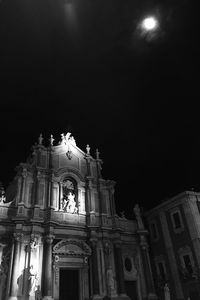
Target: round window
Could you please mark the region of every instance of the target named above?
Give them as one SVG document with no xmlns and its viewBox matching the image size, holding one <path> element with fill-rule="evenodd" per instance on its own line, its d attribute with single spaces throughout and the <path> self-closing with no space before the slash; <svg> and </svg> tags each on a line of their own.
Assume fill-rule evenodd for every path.
<svg viewBox="0 0 200 300">
<path fill-rule="evenodd" d="M 126 271 L 129 272 L 131 272 L 132 268 L 132 263 L 130 258 L 126 257 L 124 262 Z"/>
</svg>

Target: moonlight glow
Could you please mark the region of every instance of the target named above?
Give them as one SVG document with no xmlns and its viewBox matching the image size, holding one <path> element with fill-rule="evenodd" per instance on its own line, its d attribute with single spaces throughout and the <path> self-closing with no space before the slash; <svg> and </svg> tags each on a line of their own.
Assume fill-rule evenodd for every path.
<svg viewBox="0 0 200 300">
<path fill-rule="evenodd" d="M 144 19 L 142 23 L 143 30 L 144 29 L 148 31 L 154 30 L 156 29 L 158 25 L 158 21 L 153 17 L 148 17 Z"/>
</svg>

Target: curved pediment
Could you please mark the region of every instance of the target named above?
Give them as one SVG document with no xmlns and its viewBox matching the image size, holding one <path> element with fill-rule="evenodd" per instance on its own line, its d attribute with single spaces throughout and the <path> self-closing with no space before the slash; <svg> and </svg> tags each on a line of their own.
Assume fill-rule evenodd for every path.
<svg viewBox="0 0 200 300">
<path fill-rule="evenodd" d="M 90 256 L 91 254 L 91 250 L 89 246 L 83 241 L 75 239 L 64 239 L 59 242 L 53 247 L 53 251 L 55 254 L 64 255 L 85 256 Z"/>
</svg>

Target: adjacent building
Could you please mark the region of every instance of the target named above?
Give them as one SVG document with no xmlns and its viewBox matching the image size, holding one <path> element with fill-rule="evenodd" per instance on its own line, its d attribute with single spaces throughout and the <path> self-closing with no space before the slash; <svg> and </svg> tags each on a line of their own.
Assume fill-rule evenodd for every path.
<svg viewBox="0 0 200 300">
<path fill-rule="evenodd" d="M 54 139 L 51 135 L 47 148 L 44 144 L 42 134 L 32 149 L 32 153 L 25 163 L 20 163 L 17 169 L 16 175 L 5 193 L 1 185 L 0 190 L 0 300 L 32 300 L 36 299 L 53 300 L 77 300 L 100 299 L 132 300 L 155 299 L 147 239 L 147 232 L 141 219 L 139 206 L 134 206 L 135 220 L 127 220 L 123 214 L 120 218 L 116 213 L 114 195 L 115 181 L 102 179 L 102 162 L 98 150 L 93 158 L 88 144 L 85 152 L 78 148 L 75 141 L 71 134 L 61 134 L 61 139 L 58 145 L 54 145 Z"/>
<path fill-rule="evenodd" d="M 186 299 L 195 300 L 200 299 L 200 193 L 186 191 L 162 203 L 149 211 L 146 215 L 150 236 L 152 265 L 156 287 L 156 291 L 159 298 L 163 299 L 167 293 L 170 294 L 171 299 Z"/>
</svg>

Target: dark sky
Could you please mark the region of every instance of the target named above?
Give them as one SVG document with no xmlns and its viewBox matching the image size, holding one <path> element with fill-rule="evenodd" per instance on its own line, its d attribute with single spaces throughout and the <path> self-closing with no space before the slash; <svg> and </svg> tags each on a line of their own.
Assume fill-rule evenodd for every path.
<svg viewBox="0 0 200 300">
<path fill-rule="evenodd" d="M 162 200 L 186 189 L 200 190 L 200 180 L 199 171 L 200 167 L 199 100 L 199 72 L 198 63 L 199 51 L 198 47 L 199 31 L 198 10 L 195 2 L 187 0 L 162 1 L 106 0 L 0 0 L 0 121 L 1 137 L 0 160 L 0 179 L 6 186 L 14 175 L 14 168 L 20 161 L 25 161 L 31 147 L 36 141 L 41 131 L 47 141 L 51 132 L 58 142 L 61 132 L 71 131 L 79 147 L 84 150 L 88 142 L 93 154 L 97 146 L 104 161 L 103 174 L 106 179 L 117 180 L 116 193 L 117 210 L 125 210 L 130 217 L 134 203 L 138 203 L 146 209 L 151 208 Z M 153 34 L 144 34 L 139 27 L 141 20 L 151 14 L 157 17 L 160 23 L 159 29 Z"/>
</svg>

